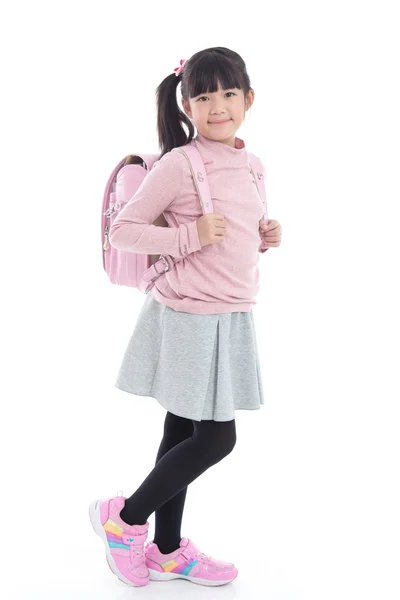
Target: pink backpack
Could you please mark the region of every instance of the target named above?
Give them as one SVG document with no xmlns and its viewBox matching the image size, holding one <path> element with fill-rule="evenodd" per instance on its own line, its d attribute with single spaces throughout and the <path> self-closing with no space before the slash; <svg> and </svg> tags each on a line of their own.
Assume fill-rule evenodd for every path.
<svg viewBox="0 0 400 600">
<path fill-rule="evenodd" d="M 129 155 L 135 164 L 124 164 L 128 156 L 121 160 L 110 175 L 104 192 L 101 225 L 103 266 L 112 284 L 134 287 L 147 294 L 154 285 L 157 278 L 165 272 L 172 269 L 182 258 L 177 258 L 166 255 L 155 256 L 119 250 L 110 245 L 108 233 L 118 211 L 132 199 L 145 177 L 153 167 L 159 156 L 154 154 Z M 193 142 L 171 150 L 183 152 L 188 162 L 199 197 L 203 214 L 214 212 L 213 204 L 210 193 L 204 165 L 200 154 Z M 265 189 L 262 162 L 252 154 L 248 152 L 250 161 L 249 165 L 265 208 L 264 219 L 268 221 Z M 164 226 L 169 226 L 161 214 L 154 224 Z"/>
</svg>

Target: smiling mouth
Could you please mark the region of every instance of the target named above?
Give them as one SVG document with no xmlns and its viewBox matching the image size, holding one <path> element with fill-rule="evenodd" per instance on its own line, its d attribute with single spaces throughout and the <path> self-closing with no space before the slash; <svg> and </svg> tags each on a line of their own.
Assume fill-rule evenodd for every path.
<svg viewBox="0 0 400 600">
<path fill-rule="evenodd" d="M 225 120 L 221 121 L 209 122 L 211 124 L 222 124 L 230 121 L 230 119 Z"/>
</svg>

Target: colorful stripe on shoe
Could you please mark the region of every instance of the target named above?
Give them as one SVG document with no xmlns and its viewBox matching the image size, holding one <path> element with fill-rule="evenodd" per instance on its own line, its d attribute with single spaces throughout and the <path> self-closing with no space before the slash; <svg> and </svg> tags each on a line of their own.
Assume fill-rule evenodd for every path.
<svg viewBox="0 0 400 600">
<path fill-rule="evenodd" d="M 164 572 L 171 572 L 184 575 L 188 575 L 193 567 L 197 564 L 198 560 L 188 560 L 181 564 L 173 560 L 171 560 L 161 564 L 162 568 L 163 568 Z"/>
<path fill-rule="evenodd" d="M 111 519 L 108 519 L 106 523 L 102 526 L 106 532 L 106 536 L 110 548 L 120 548 L 125 549 L 129 551 L 130 547 L 129 545 L 123 543 L 122 538 L 123 528 L 121 527 Z M 133 543 L 134 539 L 133 537 L 128 540 Z"/>
</svg>

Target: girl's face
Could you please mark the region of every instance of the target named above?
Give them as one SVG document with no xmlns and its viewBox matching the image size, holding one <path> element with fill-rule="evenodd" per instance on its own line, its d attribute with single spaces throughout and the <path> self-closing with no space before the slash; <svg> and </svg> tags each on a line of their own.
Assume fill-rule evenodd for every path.
<svg viewBox="0 0 400 600">
<path fill-rule="evenodd" d="M 254 99 L 254 90 L 250 90 L 245 101 L 242 89 L 234 88 L 225 90 L 220 87 L 216 92 L 208 93 L 192 98 L 187 102 L 182 97 L 182 104 L 186 114 L 193 120 L 198 132 L 210 139 L 217 141 L 222 142 L 234 147 L 235 143 L 235 135 L 244 120 L 245 113 L 253 103 Z"/>
</svg>

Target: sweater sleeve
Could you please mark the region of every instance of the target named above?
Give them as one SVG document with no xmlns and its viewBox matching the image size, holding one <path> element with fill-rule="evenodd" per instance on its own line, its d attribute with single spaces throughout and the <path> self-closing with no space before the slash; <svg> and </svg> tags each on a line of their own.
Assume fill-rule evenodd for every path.
<svg viewBox="0 0 400 600">
<path fill-rule="evenodd" d="M 156 162 L 141 184 L 135 194 L 119 212 L 112 223 L 109 233 L 109 241 L 112 246 L 121 250 L 135 252 L 141 254 L 165 254 L 174 257 L 182 258 L 202 248 L 199 238 L 196 220 L 174 227 L 154 226 L 153 222 L 171 205 L 180 192 L 183 172 L 184 156 L 179 152 L 169 152 Z"/>
</svg>

